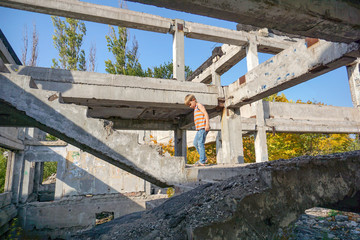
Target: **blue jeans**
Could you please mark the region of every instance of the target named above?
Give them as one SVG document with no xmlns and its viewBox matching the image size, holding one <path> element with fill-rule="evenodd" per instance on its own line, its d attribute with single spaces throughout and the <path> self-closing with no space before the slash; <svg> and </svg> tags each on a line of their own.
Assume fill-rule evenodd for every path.
<svg viewBox="0 0 360 240">
<path fill-rule="evenodd" d="M 206 159 L 205 148 L 205 140 L 208 133 L 208 132 L 205 131 L 205 129 L 202 129 L 198 130 L 195 136 L 193 143 L 200 156 L 200 157 L 199 161 L 204 164 L 207 158 Z"/>
</svg>

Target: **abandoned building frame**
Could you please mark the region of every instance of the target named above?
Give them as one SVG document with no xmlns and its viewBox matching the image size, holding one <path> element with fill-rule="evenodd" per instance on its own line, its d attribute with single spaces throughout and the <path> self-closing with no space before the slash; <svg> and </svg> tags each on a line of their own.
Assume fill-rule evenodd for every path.
<svg viewBox="0 0 360 240">
<path fill-rule="evenodd" d="M 89 229 L 95 225 L 96 215 L 107 211 L 117 217 L 136 211 L 144 210 L 146 202 L 165 196 L 152 194 L 154 187 L 180 186 L 210 178 L 206 169 L 186 166 L 186 132 L 192 129 L 192 112 L 183 103 L 184 96 L 192 92 L 206 107 L 211 117 L 211 129 L 216 132 L 217 164 L 214 168 L 220 178 L 227 178 L 236 173 L 230 170 L 243 164 L 242 135 L 248 132 L 255 135 L 256 162 L 268 161 L 266 132 L 320 133 L 360 133 L 360 116 L 359 31 L 348 30 L 352 22 L 326 20 L 340 30 L 332 33 L 325 28 L 307 32 L 289 32 L 293 34 L 276 34 L 266 28 L 253 28 L 246 32 L 242 24 L 238 30 L 233 30 L 111 7 L 70 0 L 2 0 L 0 6 L 108 24 L 173 35 L 173 45 L 174 79 L 160 79 L 23 66 L 2 33 L 0 44 L 0 146 L 9 149 L 5 190 L 0 196 L 0 213 L 7 217 L 1 218 L 0 235 L 8 230 L 10 221 L 17 215 L 25 229 L 42 232 L 54 228 L 61 237 L 75 230 Z M 354 108 L 262 101 L 263 98 L 333 70 L 346 65 Z M 185 37 L 222 43 L 221 47 L 215 48 L 211 56 L 185 80 L 184 45 Z M 174 131 L 175 157 L 160 156 L 155 146 L 149 144 L 145 130 Z M 152 1 L 156 5 L 236 21 L 230 17 L 237 15 L 214 11 L 196 10 L 202 7 L 190 6 L 185 9 L 179 0 L 169 7 L 167 1 Z M 248 72 L 228 86 L 221 86 L 221 76 L 245 57 L 247 62 Z M 57 162 L 56 184 L 41 184 L 44 162 Z M 271 59 L 259 65 L 258 52 L 276 54 Z M 46 131 L 62 140 L 52 142 L 44 141 Z M 360 19 L 359 9 L 355 10 L 346 5 L 348 11 L 356 11 L 358 30 Z M 269 17 L 262 27 L 272 27 L 277 22 L 271 22 Z M 215 1 L 210 1 L 205 10 L 216 9 Z M 256 19 L 247 19 L 243 24 L 256 25 Z M 300 30 L 302 22 L 297 21 Z M 283 26 L 283 32 L 290 30 Z M 278 9 L 285 11 L 281 4 Z"/>
</svg>

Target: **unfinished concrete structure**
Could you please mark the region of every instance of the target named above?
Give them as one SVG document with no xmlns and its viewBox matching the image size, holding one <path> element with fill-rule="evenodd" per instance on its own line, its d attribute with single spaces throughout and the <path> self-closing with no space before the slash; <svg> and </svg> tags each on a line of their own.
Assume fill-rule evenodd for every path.
<svg viewBox="0 0 360 240">
<path fill-rule="evenodd" d="M 307 24 L 314 20 L 314 15 L 301 12 L 294 15 L 295 29 L 288 29 L 292 24 L 278 24 L 279 19 L 264 24 L 269 27 L 277 26 L 280 31 L 312 37 L 323 37 L 330 41 L 314 38 L 304 38 L 297 36 L 281 36 L 264 29 L 247 32 L 242 24 L 238 31 L 175 19 L 170 19 L 133 11 L 68 0 L 55 1 L 43 0 L 5 0 L 0 2 L 2 6 L 122 26 L 173 35 L 174 80 L 135 77 L 22 66 L 17 62 L 8 58 L 11 54 L 3 47 L 0 78 L 0 126 L 35 127 L 47 132 L 74 146 L 44 146 L 38 143 L 24 144 L 25 138 L 19 140 L 15 134 L 2 135 L 1 145 L 17 151 L 13 161 L 9 166 L 13 166 L 12 181 L 4 198 L 16 205 L 30 201 L 29 196 L 39 190 L 41 169 L 37 163 L 49 159 L 57 161 L 59 166 L 54 198 L 54 203 L 29 203 L 20 210 L 26 226 L 33 230 L 51 228 L 55 225 L 74 230 L 74 226 L 84 229 L 95 224 L 95 212 L 112 211 L 116 217 L 126 213 L 114 208 L 112 203 L 125 198 L 125 207 L 129 202 L 126 193 L 135 191 L 146 192 L 146 182 L 131 175 L 137 184 L 118 189 L 121 180 L 112 182 L 101 179 L 102 173 L 87 173 L 86 167 L 91 161 L 95 169 L 101 169 L 100 165 L 109 164 L 115 165 L 104 172 L 106 176 L 120 168 L 160 187 L 186 183 L 209 178 L 208 173 L 212 174 L 211 180 L 220 180 L 240 173 L 239 164 L 243 163 L 242 142 L 243 131 L 255 133 L 256 162 L 267 161 L 266 131 L 295 132 L 359 133 L 360 78 L 359 69 L 359 5 L 334 0 L 348 15 L 338 18 L 338 7 L 319 4 L 316 24 L 310 29 Z M 347 66 L 354 108 L 263 102 L 263 98 L 342 66 Z M 186 131 L 192 127 L 192 113 L 183 103 L 184 96 L 189 93 L 195 93 L 198 99 L 205 105 L 212 118 L 212 130 L 221 131 L 221 137 L 218 141 L 218 166 L 211 168 L 186 168 L 184 158 L 186 151 Z M 234 12 L 218 11 L 214 0 L 205 6 L 199 1 L 190 1 L 185 4 L 181 1 L 150 1 L 158 5 L 221 18 L 226 15 L 240 20 L 244 24 L 257 26 L 258 18 L 249 18 L 245 21 L 240 16 L 256 16 L 252 9 L 234 8 L 231 1 L 222 0 L 222 5 Z M 184 73 L 184 37 L 225 43 L 222 47 L 215 50 L 210 58 L 186 80 Z M 172 130 L 175 134 L 175 150 L 177 157 L 162 157 L 153 146 L 139 143 L 137 135 L 116 130 Z M 220 86 L 221 75 L 246 56 L 249 72 L 228 86 Z M 48 218 L 37 213 L 57 207 L 56 213 L 62 216 L 64 222 L 56 222 L 52 225 Z M 257 52 L 273 53 L 277 55 L 260 65 L 258 61 Z M 6 222 L 14 216 L 14 205 L 6 204 L 8 215 Z M 263 6 L 255 1 L 244 1 L 241 5 L 254 6 L 260 10 Z M 116 194 L 108 198 L 84 196 L 84 195 Z M 283 12 L 288 10 L 288 5 L 277 4 L 277 9 Z M 63 214 L 78 209 L 79 213 Z M 128 212 L 142 209 L 136 207 Z M 338 31 L 329 31 L 335 26 Z M 201 8 L 194 7 L 196 2 Z M 79 148 L 91 154 L 83 153 Z M 97 204 L 102 200 L 104 205 Z M 85 208 L 78 207 L 85 204 Z M 61 168 L 64 163 L 67 167 Z"/>
</svg>

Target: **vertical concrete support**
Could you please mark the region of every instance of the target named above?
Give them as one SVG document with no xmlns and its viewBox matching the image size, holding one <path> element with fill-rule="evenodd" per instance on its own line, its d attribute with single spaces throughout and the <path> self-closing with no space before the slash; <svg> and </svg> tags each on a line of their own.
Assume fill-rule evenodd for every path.
<svg viewBox="0 0 360 240">
<path fill-rule="evenodd" d="M 221 133 L 219 130 L 216 137 L 216 155 L 217 163 L 221 163 L 223 162 L 223 158 L 222 145 Z"/>
<path fill-rule="evenodd" d="M 56 200 L 60 200 L 63 196 L 63 190 L 64 186 L 62 185 L 66 184 L 61 180 L 65 178 L 66 170 L 66 159 L 63 161 L 58 161 L 57 166 L 56 180 L 55 187 L 55 192 L 54 199 Z"/>
<path fill-rule="evenodd" d="M 174 135 L 174 140 L 175 156 L 183 156 L 184 158 L 185 163 L 186 165 L 187 159 L 187 151 L 186 130 L 176 129 Z"/>
<path fill-rule="evenodd" d="M 264 101 L 260 100 L 253 104 L 256 110 L 256 123 L 255 144 L 255 148 L 256 162 L 261 162 L 268 161 L 268 155 L 266 135 L 265 124 L 264 111 L 263 102 Z M 249 44 L 246 49 L 246 53 L 247 65 L 248 71 L 259 65 L 258 55 L 257 48 L 255 41 L 250 41 Z"/>
<path fill-rule="evenodd" d="M 174 19 L 173 32 L 173 77 L 178 80 L 181 81 L 185 81 L 185 70 L 184 49 L 184 31 L 185 23 L 184 21 L 179 19 Z"/>
<path fill-rule="evenodd" d="M 34 173 L 34 183 L 33 192 L 37 194 L 38 194 L 39 185 L 42 183 L 42 174 L 41 170 L 42 170 L 41 166 L 41 162 L 35 162 Z"/>
<path fill-rule="evenodd" d="M 221 130 L 222 146 L 223 158 L 218 160 L 218 164 L 229 164 L 244 163 L 243 151 L 242 132 L 242 128 L 240 112 L 240 108 L 234 109 L 224 108 L 222 113 L 221 122 Z"/>
<path fill-rule="evenodd" d="M 27 159 L 25 159 L 23 173 L 21 192 L 20 202 L 23 203 L 25 203 L 33 192 L 34 181 L 35 163 L 36 162 L 32 162 Z"/>
<path fill-rule="evenodd" d="M 4 192 L 8 192 L 12 191 L 13 177 L 14 171 L 15 153 L 11 151 L 8 151 L 7 162 L 7 166 L 5 179 Z"/>
<path fill-rule="evenodd" d="M 360 58 L 358 58 L 356 62 L 353 64 L 349 66 L 347 66 L 347 69 L 351 94 L 353 105 L 355 107 L 360 108 L 360 66 L 359 68 L 360 62 Z"/>
<path fill-rule="evenodd" d="M 11 188 L 13 193 L 12 196 L 12 203 L 16 204 L 19 202 L 19 198 L 21 194 L 21 188 L 23 175 L 24 171 L 23 172 L 24 164 L 24 151 L 17 151 L 19 152 L 15 152 L 14 161 L 14 171 L 12 177 L 12 184 Z"/>
</svg>

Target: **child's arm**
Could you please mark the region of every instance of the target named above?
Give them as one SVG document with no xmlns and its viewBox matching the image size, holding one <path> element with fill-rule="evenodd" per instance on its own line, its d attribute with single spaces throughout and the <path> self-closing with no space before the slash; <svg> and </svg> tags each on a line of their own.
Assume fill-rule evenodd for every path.
<svg viewBox="0 0 360 240">
<path fill-rule="evenodd" d="M 204 115 L 206 123 L 205 127 L 205 131 L 209 131 L 210 129 L 209 121 L 209 117 L 207 112 L 205 108 L 202 104 L 199 103 L 197 104 L 199 109 Z"/>
</svg>

